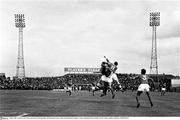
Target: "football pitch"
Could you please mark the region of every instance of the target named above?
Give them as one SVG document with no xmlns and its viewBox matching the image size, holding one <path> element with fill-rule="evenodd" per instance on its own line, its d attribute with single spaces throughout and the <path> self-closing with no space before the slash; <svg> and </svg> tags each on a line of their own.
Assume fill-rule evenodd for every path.
<svg viewBox="0 0 180 120">
<path fill-rule="evenodd" d="M 17 117 L 17 116 L 24 117 L 67 117 L 83 117 L 81 116 L 88 117 L 148 117 L 161 116 L 165 117 L 168 116 L 173 117 L 171 116 L 180 117 L 180 93 L 167 92 L 164 97 L 160 95 L 160 92 L 150 92 L 150 94 L 154 105 L 151 109 L 147 96 L 144 94 L 141 95 L 140 100 L 141 106 L 138 108 L 136 108 L 136 101 L 135 97 L 137 92 L 128 91 L 122 92 L 116 92 L 116 95 L 114 99 L 111 98 L 111 93 L 109 92 L 106 96 L 100 97 L 101 92 L 95 92 L 95 96 L 92 95 L 92 92 L 86 91 L 72 92 L 72 94 L 70 97 L 67 92 L 61 91 L 57 91 L 35 90 L 0 90 L 0 116 Z"/>
</svg>

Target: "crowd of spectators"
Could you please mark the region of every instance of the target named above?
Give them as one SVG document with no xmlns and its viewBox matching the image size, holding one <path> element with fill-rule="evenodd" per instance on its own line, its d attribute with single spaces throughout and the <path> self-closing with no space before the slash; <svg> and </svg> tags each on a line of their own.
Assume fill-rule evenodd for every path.
<svg viewBox="0 0 180 120">
<path fill-rule="evenodd" d="M 46 90 L 59 89 L 63 88 L 68 84 L 73 85 L 79 88 L 80 85 L 81 87 L 81 89 L 89 89 L 90 85 L 96 83 L 100 80 L 101 74 L 65 74 L 67 75 L 56 77 L 41 77 L 31 78 L 27 77 L 22 79 L 13 78 L 12 80 L 8 77 L 7 79 L 5 76 L 1 76 L 0 79 L 0 89 L 13 89 L 40 90 Z M 119 81 L 124 89 L 127 90 L 135 90 L 137 89 L 139 84 L 140 84 L 140 79 L 137 74 L 117 74 Z M 167 88 L 170 89 L 171 85 L 169 84 L 171 84 L 169 79 L 167 79 L 164 75 L 157 79 L 160 79 L 160 85 L 165 83 L 167 84 Z M 157 81 L 155 77 L 151 76 L 155 81 L 157 84 Z M 152 88 L 154 87 L 153 85 Z"/>
</svg>

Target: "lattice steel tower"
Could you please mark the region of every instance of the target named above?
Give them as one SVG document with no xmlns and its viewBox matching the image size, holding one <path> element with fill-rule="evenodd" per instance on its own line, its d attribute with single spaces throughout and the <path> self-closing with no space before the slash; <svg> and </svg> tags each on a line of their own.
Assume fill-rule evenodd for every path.
<svg viewBox="0 0 180 120">
<path fill-rule="evenodd" d="M 160 26 L 160 12 L 153 12 L 151 13 L 150 14 L 150 25 L 153 29 L 152 30 L 152 44 L 151 57 L 150 72 L 150 74 L 153 74 L 158 75 L 158 70 L 157 55 L 157 49 L 156 34 L 156 27 L 159 26 Z"/>
<path fill-rule="evenodd" d="M 25 26 L 25 19 L 24 14 L 15 14 L 15 25 L 18 29 L 19 27 L 19 36 L 18 51 L 18 59 L 16 69 L 16 77 L 21 79 L 24 78 L 25 78 L 25 68 L 24 63 L 23 48 L 23 29 Z"/>
</svg>

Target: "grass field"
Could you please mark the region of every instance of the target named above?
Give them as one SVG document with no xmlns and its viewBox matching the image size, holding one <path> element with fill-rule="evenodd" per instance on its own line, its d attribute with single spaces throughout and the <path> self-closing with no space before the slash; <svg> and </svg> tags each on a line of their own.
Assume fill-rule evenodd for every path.
<svg viewBox="0 0 180 120">
<path fill-rule="evenodd" d="M 127 91 L 123 92 L 116 92 L 116 96 L 113 100 L 110 93 L 103 97 L 99 97 L 102 92 L 96 92 L 94 97 L 91 92 L 85 91 L 73 92 L 71 97 L 64 92 L 57 91 L 33 90 L 0 90 L 0 116 L 4 116 L 15 117 L 19 116 L 26 117 L 26 116 L 31 117 L 44 117 L 48 116 L 55 117 L 66 117 L 64 116 L 72 117 L 76 116 L 76 117 L 80 116 L 91 117 L 130 117 L 142 117 L 161 116 L 165 117 L 167 116 L 171 116 L 180 117 L 180 93 L 173 93 L 167 92 L 164 96 L 160 96 L 160 92 L 151 92 L 151 97 L 154 105 L 151 109 L 147 96 L 143 93 L 140 98 L 141 105 L 140 108 L 136 108 L 136 102 L 135 95 L 136 97 L 136 92 Z"/>
</svg>

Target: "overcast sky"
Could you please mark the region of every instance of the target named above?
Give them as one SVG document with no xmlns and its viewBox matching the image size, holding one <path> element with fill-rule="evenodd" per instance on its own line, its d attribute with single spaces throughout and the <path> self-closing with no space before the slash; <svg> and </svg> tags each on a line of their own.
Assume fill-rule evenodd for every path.
<svg viewBox="0 0 180 120">
<path fill-rule="evenodd" d="M 16 73 L 17 58 L 18 50 L 18 30 L 15 26 L 14 14 L 25 14 L 25 18 L 26 26 L 23 30 L 25 72 L 27 77 L 46 76 L 59 76 L 64 74 L 64 67 L 100 67 L 102 60 L 104 60 L 103 56 L 107 56 L 112 62 L 117 61 L 119 62 L 117 73 L 140 73 L 140 68 L 145 68 L 149 74 L 150 68 L 151 47 L 152 37 L 152 27 L 149 26 L 149 12 L 160 12 L 161 16 L 160 25 L 157 29 L 157 48 L 159 73 L 164 73 L 176 75 L 180 75 L 180 4 L 179 0 L 165 0 L 156 2 L 155 0 L 84 0 L 0 0 L 0 72 L 6 73 L 6 76 L 14 76 Z"/>
</svg>

